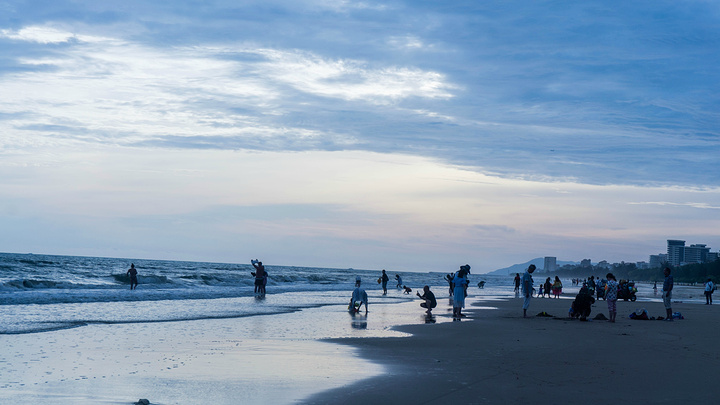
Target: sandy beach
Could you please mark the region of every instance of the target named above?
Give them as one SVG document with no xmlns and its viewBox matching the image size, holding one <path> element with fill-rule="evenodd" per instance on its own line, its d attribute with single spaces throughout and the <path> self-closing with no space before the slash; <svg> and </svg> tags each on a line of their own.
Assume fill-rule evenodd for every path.
<svg viewBox="0 0 720 405">
<path fill-rule="evenodd" d="M 468 299 L 467 318 L 455 323 L 451 320 L 449 299 L 438 289 L 440 299 L 429 324 L 417 300 L 375 297 L 371 302 L 369 315 L 350 316 L 345 305 L 317 306 L 294 312 L 257 316 L 166 322 L 96 323 L 70 329 L 34 333 L 2 335 L 3 348 L 0 352 L 0 403 L 105 404 L 129 404 L 146 397 L 154 404 L 368 404 L 426 403 L 430 404 L 569 403 L 598 404 L 623 401 L 642 404 L 714 403 L 717 398 L 710 383 L 719 355 L 713 351 L 719 329 L 720 309 L 686 301 L 673 307 L 686 317 L 675 322 L 630 320 L 626 315 L 638 308 L 646 308 L 652 317 L 665 314 L 661 302 L 618 302 L 618 322 L 568 320 L 571 293 L 560 299 L 534 298 L 529 313 L 534 315 L 544 310 L 555 317 L 521 317 L 521 299 L 490 297 L 475 289 Z M 293 301 L 294 293 L 267 297 L 267 301 Z M 595 303 L 591 317 L 607 311 L 605 301 Z M 218 300 L 218 305 L 249 305 L 244 300 Z M 687 299 L 698 294 L 685 292 Z"/>
<path fill-rule="evenodd" d="M 387 374 L 365 380 L 311 397 L 305 402 L 311 404 L 397 404 L 404 403 L 437 404 L 552 404 L 561 403 L 604 404 L 611 403 L 666 404 L 717 403 L 719 397 L 712 384 L 720 355 L 714 350 L 719 331 L 720 311 L 717 306 L 677 303 L 672 309 L 685 315 L 685 319 L 672 322 L 631 320 L 626 316 L 637 308 L 646 308 L 650 316 L 664 315 L 663 304 L 643 302 L 618 302 L 618 322 L 569 320 L 566 314 L 572 300 L 566 299 L 534 299 L 528 313 L 536 314 L 543 310 L 554 317 L 521 318 L 521 300 L 513 299 L 475 303 L 484 306 L 495 306 L 494 310 L 467 308 L 468 321 L 431 325 L 402 326 L 398 329 L 413 334 L 410 338 L 345 339 L 334 342 L 358 347 L 363 356 L 387 367 Z M 592 318 L 600 312 L 607 315 L 607 306 L 603 300 L 593 306 Z"/>
</svg>

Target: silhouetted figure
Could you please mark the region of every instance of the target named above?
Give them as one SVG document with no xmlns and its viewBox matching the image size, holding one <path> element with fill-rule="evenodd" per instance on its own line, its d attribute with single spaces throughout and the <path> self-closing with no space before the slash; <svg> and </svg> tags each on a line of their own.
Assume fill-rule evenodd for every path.
<svg viewBox="0 0 720 405">
<path fill-rule="evenodd" d="M 138 273 L 134 265 L 131 262 L 131 266 L 127 273 L 125 274 L 130 276 L 130 289 L 132 290 L 136 289 L 136 288 L 138 284 L 138 280 L 137 275 Z"/>
<path fill-rule="evenodd" d="M 427 309 L 426 313 L 431 314 L 432 309 L 436 307 L 437 305 L 436 299 L 434 293 L 430 292 L 430 287 L 426 285 L 423 289 L 424 292 L 422 296 L 418 291 L 417 296 L 424 300 L 424 302 L 420 304 L 420 306 Z"/>
<path fill-rule="evenodd" d="M 255 275 L 254 290 L 255 293 L 265 294 L 266 290 L 265 288 L 267 281 L 267 274 L 263 265 L 261 261 L 256 259 L 251 261 L 251 263 L 256 270 L 256 272 L 250 274 Z"/>
</svg>

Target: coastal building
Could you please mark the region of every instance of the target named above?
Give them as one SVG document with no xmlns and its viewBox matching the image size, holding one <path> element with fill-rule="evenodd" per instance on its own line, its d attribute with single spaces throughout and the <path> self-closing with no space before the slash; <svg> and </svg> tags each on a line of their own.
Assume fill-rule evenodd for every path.
<svg viewBox="0 0 720 405">
<path fill-rule="evenodd" d="M 640 262 L 636 262 L 636 267 L 639 269 L 646 269 L 650 268 L 649 263 L 648 263 L 644 261 L 638 261 Z"/>
<path fill-rule="evenodd" d="M 592 259 L 584 259 L 582 260 L 581 261 L 581 267 L 585 268 L 592 267 L 591 260 Z"/>
<path fill-rule="evenodd" d="M 664 267 L 668 261 L 668 255 L 666 254 L 658 254 L 656 255 L 650 255 L 649 258 L 649 268 L 657 268 Z"/>
<path fill-rule="evenodd" d="M 544 257 L 544 271 L 547 272 L 552 272 L 557 270 L 557 258 L 555 257 Z"/>
<path fill-rule="evenodd" d="M 685 263 L 702 263 L 708 261 L 708 256 L 710 249 L 706 244 L 694 244 L 687 247 L 685 247 L 684 260 Z"/>
<path fill-rule="evenodd" d="M 671 265 L 676 266 L 687 263 L 703 263 L 711 260 L 710 249 L 706 244 L 693 244 L 689 246 L 685 246 L 685 240 L 667 240 L 667 263 Z"/>
<path fill-rule="evenodd" d="M 603 261 L 598 262 L 597 267 L 604 270 L 607 270 L 611 268 L 611 265 L 605 260 L 601 260 Z"/>
<path fill-rule="evenodd" d="M 685 240 L 667 240 L 667 263 L 673 266 L 677 266 L 684 262 L 685 244 Z"/>
<path fill-rule="evenodd" d="M 717 261 L 720 257 L 720 252 L 709 252 L 708 255 L 707 261 L 710 262 Z"/>
</svg>

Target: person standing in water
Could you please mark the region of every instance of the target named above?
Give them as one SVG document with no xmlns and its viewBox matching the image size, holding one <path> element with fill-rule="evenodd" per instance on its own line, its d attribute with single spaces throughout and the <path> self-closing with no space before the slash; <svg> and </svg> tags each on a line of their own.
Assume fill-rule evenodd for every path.
<svg viewBox="0 0 720 405">
<path fill-rule="evenodd" d="M 131 263 L 131 266 L 128 270 L 126 274 L 130 277 L 130 288 L 131 290 L 136 289 L 136 288 L 138 284 L 138 280 L 137 275 L 138 273 L 133 263 Z"/>
<path fill-rule="evenodd" d="M 387 284 L 389 280 L 389 278 L 387 274 L 385 269 L 382 270 L 381 280 L 383 292 L 383 295 L 387 295 Z"/>
<path fill-rule="evenodd" d="M 265 294 L 266 273 L 263 265 L 261 261 L 256 259 L 251 261 L 251 263 L 256 270 L 256 272 L 250 273 L 255 277 L 254 288 L 255 293 Z"/>
</svg>

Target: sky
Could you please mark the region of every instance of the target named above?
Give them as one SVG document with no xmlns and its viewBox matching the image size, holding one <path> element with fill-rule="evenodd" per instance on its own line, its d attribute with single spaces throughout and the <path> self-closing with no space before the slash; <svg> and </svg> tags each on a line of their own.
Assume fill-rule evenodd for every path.
<svg viewBox="0 0 720 405">
<path fill-rule="evenodd" d="M 409 271 L 451 271 L 468 262 L 478 274 L 547 255 L 566 260 L 648 261 L 648 255 L 666 252 L 667 238 L 720 247 L 720 3 L 712 1 L 559 2 L 555 1 L 345 1 L 341 0 L 245 1 L 0 1 L 0 251 L 10 252 L 244 263 L 259 257 L 265 264 Z"/>
</svg>

